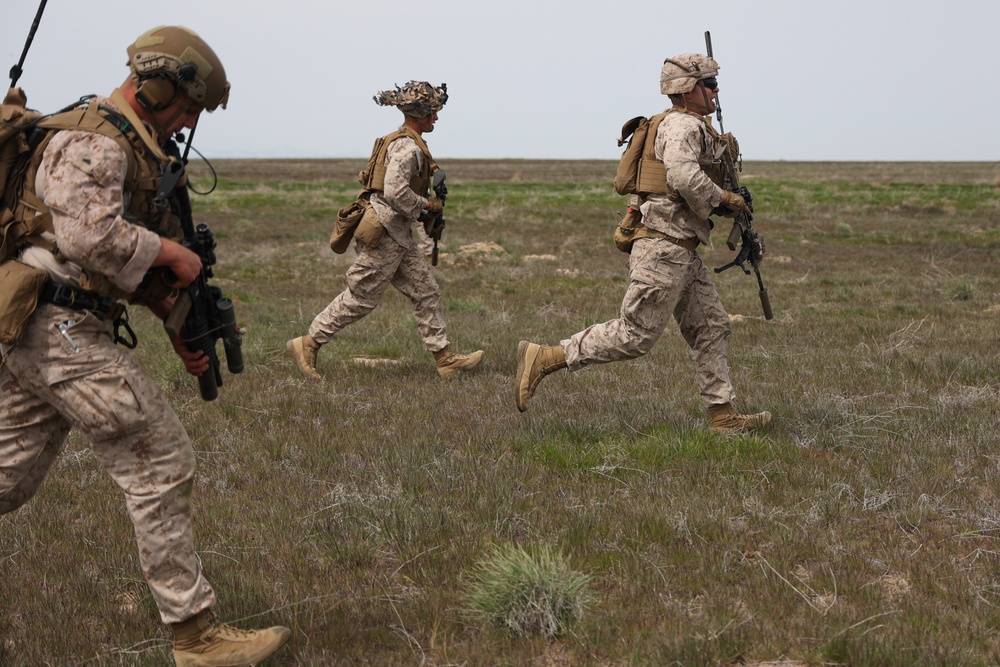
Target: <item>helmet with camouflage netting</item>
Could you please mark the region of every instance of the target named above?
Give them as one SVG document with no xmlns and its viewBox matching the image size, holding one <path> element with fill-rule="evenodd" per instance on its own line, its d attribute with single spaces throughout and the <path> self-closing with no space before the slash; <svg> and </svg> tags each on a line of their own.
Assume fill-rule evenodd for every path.
<svg viewBox="0 0 1000 667">
<path fill-rule="evenodd" d="M 381 106 L 395 106 L 407 115 L 419 118 L 427 117 L 441 110 L 448 100 L 447 84 L 443 83 L 438 88 L 427 82 L 420 82 L 411 80 L 401 87 L 397 85 L 394 90 L 379 91 L 373 98 L 376 103 Z"/>
<path fill-rule="evenodd" d="M 222 63 L 216 54 L 200 36 L 188 28 L 177 26 L 159 26 L 144 33 L 127 48 L 129 58 L 128 65 L 138 86 L 147 81 L 167 80 L 208 111 L 214 111 L 218 106 L 226 107 L 230 89 Z"/>
<path fill-rule="evenodd" d="M 688 53 L 665 59 L 661 72 L 660 81 L 661 94 L 667 95 L 682 94 L 692 91 L 699 80 L 717 76 L 719 69 L 718 63 L 713 59 L 702 54 Z"/>
</svg>

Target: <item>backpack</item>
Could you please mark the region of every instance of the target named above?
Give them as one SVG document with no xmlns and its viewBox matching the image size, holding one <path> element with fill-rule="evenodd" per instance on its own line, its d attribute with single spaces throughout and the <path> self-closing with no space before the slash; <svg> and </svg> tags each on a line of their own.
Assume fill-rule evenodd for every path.
<svg viewBox="0 0 1000 667">
<path fill-rule="evenodd" d="M 618 147 L 628 144 L 620 159 L 614 182 L 615 190 L 619 195 L 670 194 L 666 181 L 666 172 L 663 163 L 655 158 L 655 139 L 658 127 L 668 112 L 664 112 L 648 118 L 639 115 L 623 124 L 621 135 L 618 141 Z"/>
<path fill-rule="evenodd" d="M 19 174 L 26 166 L 34 146 L 41 137 L 41 133 L 33 134 L 35 123 L 42 118 L 42 113 L 26 108 L 26 96 L 20 88 L 11 88 L 0 105 L 0 260 L 12 257 L 17 249 L 19 232 L 24 231 L 17 225 L 13 225 L 17 188 L 7 186 L 14 184 Z"/>
</svg>

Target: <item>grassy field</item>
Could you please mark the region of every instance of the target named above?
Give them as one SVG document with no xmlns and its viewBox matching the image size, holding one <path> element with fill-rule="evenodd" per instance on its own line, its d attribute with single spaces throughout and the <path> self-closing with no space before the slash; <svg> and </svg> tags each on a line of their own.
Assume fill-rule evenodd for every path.
<svg viewBox="0 0 1000 667">
<path fill-rule="evenodd" d="M 743 180 L 755 195 L 755 224 L 768 243 L 763 273 L 776 318 L 762 319 L 755 280 L 733 269 L 714 279 L 734 323 L 728 353 L 740 409 L 772 411 L 774 425 L 760 438 L 723 438 L 709 434 L 686 348 L 675 327 L 642 359 L 547 377 L 524 415 L 514 408 L 512 384 L 518 340 L 554 343 L 591 324 L 615 318 L 627 283 L 626 259 L 610 239 L 625 202 L 612 189 L 614 162 L 440 160 L 451 184 L 441 262 L 434 271 L 444 294 L 449 335 L 457 351 L 487 350 L 482 369 L 447 381 L 438 378 L 405 298 L 392 291 L 369 317 L 341 333 L 320 352 L 321 384 L 300 377 L 283 349 L 340 290 L 355 252 L 335 256 L 326 245 L 334 215 L 355 196 L 361 161 L 218 161 L 219 188 L 193 204 L 219 240 L 215 283 L 234 300 L 244 335 L 245 373 L 226 377 L 219 400 L 205 404 L 149 313 L 133 313 L 141 358 L 188 427 L 200 460 L 193 504 L 198 547 L 223 619 L 247 626 L 280 623 L 293 628 L 293 640 L 269 665 L 805 665 L 968 666 L 1000 663 L 1000 335 L 1000 164 L 746 163 Z M 75 431 L 37 498 L 25 509 L 0 518 L 0 665 L 160 665 L 169 663 L 170 644 L 138 568 L 132 531 L 118 491 Z M 469 610 L 474 573 L 489 556 L 513 547 L 554 555 L 589 582 L 583 615 L 554 639 L 504 630 Z M 731 261 L 722 224 L 703 259 L 711 268 Z"/>
</svg>

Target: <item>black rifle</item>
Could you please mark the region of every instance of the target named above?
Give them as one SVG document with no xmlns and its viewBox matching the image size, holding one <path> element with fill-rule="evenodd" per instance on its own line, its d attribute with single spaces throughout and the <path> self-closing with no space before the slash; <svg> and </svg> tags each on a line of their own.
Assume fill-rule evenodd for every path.
<svg viewBox="0 0 1000 667">
<path fill-rule="evenodd" d="M 727 247 L 731 250 L 736 250 L 737 242 L 741 240 L 741 247 L 735 259 L 726 265 L 714 269 L 716 274 L 738 265 L 747 276 L 751 273 L 743 264 L 750 262 L 758 283 L 760 300 L 766 321 L 774 318 L 767 291 L 763 283 L 759 268 L 766 250 L 763 237 L 754 230 L 752 224 L 752 197 L 748 189 L 739 183 L 738 173 L 741 169 L 742 159 L 738 166 L 727 147 L 721 159 L 723 170 L 723 187 L 742 196 L 749 211 L 741 211 L 735 216 L 733 226 L 727 239 Z M 716 116 L 719 123 L 720 134 L 724 134 L 721 105 L 716 94 Z M 713 58 L 713 53 L 710 32 L 706 31 L 705 35 L 707 54 L 709 58 Z"/>
<path fill-rule="evenodd" d="M 208 402 L 217 398 L 219 386 L 223 384 L 219 358 L 216 352 L 216 342 L 222 337 L 229 372 L 236 375 L 245 369 L 241 350 L 242 333 L 237 324 L 232 301 L 222 296 L 221 289 L 208 283 L 208 279 L 213 277 L 212 267 L 216 261 L 214 235 L 206 224 L 194 224 L 185 168 L 186 160 L 180 157 L 176 144 L 171 140 L 166 147 L 167 154 L 174 158 L 169 162 L 160 182 L 154 202 L 160 207 L 169 205 L 181 221 L 184 235 L 182 244 L 200 257 L 202 268 L 197 278 L 180 292 L 172 309 L 164 322 L 164 327 L 171 338 L 180 338 L 191 352 L 203 351 L 209 359 L 209 369 L 198 378 L 201 397 Z"/>
<path fill-rule="evenodd" d="M 433 241 L 433 248 L 431 262 L 432 266 L 437 266 L 438 260 L 438 244 L 441 238 L 446 221 L 443 212 L 432 214 L 424 212 L 421 216 L 425 231 Z M 439 169 L 434 175 L 432 183 L 433 190 L 437 198 L 444 204 L 447 194 L 446 175 L 444 171 Z"/>
</svg>

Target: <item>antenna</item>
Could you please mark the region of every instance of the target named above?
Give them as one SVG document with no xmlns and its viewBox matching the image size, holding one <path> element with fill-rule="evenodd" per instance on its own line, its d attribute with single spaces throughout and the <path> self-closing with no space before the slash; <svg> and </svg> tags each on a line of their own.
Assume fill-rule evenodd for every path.
<svg viewBox="0 0 1000 667">
<path fill-rule="evenodd" d="M 22 67 L 40 22 L 47 0 L 41 0 L 40 4 L 30 30 L 20 58 L 19 62 L 11 68 L 9 75 L 11 79 L 10 88 L 15 87 L 18 80 L 23 72 Z"/>
</svg>

